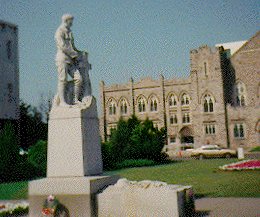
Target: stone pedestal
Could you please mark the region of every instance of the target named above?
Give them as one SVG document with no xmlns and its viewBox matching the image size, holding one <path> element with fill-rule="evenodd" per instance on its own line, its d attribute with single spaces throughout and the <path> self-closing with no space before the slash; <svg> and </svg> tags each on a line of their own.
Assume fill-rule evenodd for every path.
<svg viewBox="0 0 260 217">
<path fill-rule="evenodd" d="M 98 175 L 102 173 L 102 166 L 101 149 L 99 131 L 99 124 L 97 116 L 96 101 L 93 96 L 90 105 L 88 108 L 71 107 L 73 108 L 61 107 L 55 107 L 50 113 L 50 117 L 48 125 L 48 152 L 47 177 L 66 177 L 87 176 Z"/>
<path fill-rule="evenodd" d="M 130 217 L 142 217 L 146 216 L 153 217 L 165 217 L 194 216 L 194 201 L 191 186 L 171 185 L 167 185 L 167 183 L 155 181 L 148 181 L 148 180 L 139 182 L 124 180 L 126 179 L 120 179 L 116 185 L 110 186 L 102 192 L 98 194 L 98 217 L 111 217 L 109 216 L 117 217 L 129 216 Z"/>
<path fill-rule="evenodd" d="M 29 200 L 30 204 L 29 217 L 40 217 L 45 201 L 49 195 L 53 195 L 69 212 L 71 217 L 92 217 L 97 216 L 97 211 L 96 194 L 118 180 L 118 176 L 101 176 L 103 168 L 102 167 L 101 142 L 99 134 L 99 124 L 97 116 L 96 99 L 92 96 L 85 101 L 84 107 L 77 106 L 65 107 L 54 107 L 50 113 L 50 117 L 48 125 L 48 144 L 47 167 L 47 178 L 29 182 Z"/>
<path fill-rule="evenodd" d="M 91 177 L 85 177 L 53 178 L 48 178 L 32 181 L 29 184 L 29 193 L 30 197 L 29 200 L 30 205 L 29 214 L 30 217 L 38 217 L 42 216 L 41 213 L 45 199 L 50 195 L 54 195 L 69 211 L 71 217 L 90 217 L 97 216 L 97 212 L 96 193 L 97 193 L 109 185 L 116 183 L 119 177 L 113 176 L 93 176 Z"/>
</svg>

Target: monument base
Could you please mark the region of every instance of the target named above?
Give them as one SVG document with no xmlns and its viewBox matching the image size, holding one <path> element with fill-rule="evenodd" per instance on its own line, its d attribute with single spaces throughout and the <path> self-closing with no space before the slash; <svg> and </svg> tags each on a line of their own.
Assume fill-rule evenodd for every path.
<svg viewBox="0 0 260 217">
<path fill-rule="evenodd" d="M 162 182 L 145 180 L 139 182 L 133 181 L 129 181 L 125 179 L 120 179 L 116 184 L 108 187 L 97 195 L 98 207 L 98 217 L 122 217 L 126 216 L 141 217 L 147 216 L 148 217 L 165 217 L 194 216 L 194 200 L 191 186 L 172 185 Z"/>
<path fill-rule="evenodd" d="M 42 216 L 42 211 L 44 203 L 46 199 L 49 195 L 54 195 L 59 201 L 62 204 L 69 210 L 70 216 L 77 217 L 90 217 L 97 216 L 97 211 L 96 194 L 104 189 L 110 185 L 117 183 L 118 177 L 116 176 L 90 176 L 88 177 L 77 177 L 51 178 L 47 178 L 36 180 L 29 182 L 29 201 L 30 205 L 29 216 L 32 217 L 37 217 Z"/>
</svg>

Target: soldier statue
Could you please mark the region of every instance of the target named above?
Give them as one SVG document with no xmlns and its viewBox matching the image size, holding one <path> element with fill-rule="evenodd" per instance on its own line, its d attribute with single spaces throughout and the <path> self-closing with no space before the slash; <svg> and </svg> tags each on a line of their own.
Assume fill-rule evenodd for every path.
<svg viewBox="0 0 260 217">
<path fill-rule="evenodd" d="M 58 28 L 55 34 L 55 38 L 57 47 L 56 62 L 58 73 L 58 89 L 54 101 L 55 106 L 71 107 L 71 103 L 73 105 L 81 105 L 85 103 L 90 100 L 91 96 L 91 85 L 88 72 L 91 68 L 91 66 L 88 62 L 88 54 L 89 53 L 77 50 L 74 44 L 73 36 L 71 31 L 71 27 L 73 23 L 73 16 L 69 14 L 62 15 L 62 24 Z M 69 93 L 68 82 L 68 75 L 73 79 L 73 83 L 74 87 L 72 91 L 74 93 Z M 72 95 L 73 99 L 68 100 Z"/>
</svg>

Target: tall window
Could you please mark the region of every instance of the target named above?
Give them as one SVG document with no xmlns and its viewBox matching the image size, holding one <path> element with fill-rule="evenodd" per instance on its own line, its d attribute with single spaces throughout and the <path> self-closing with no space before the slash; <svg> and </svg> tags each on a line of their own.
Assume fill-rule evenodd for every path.
<svg viewBox="0 0 260 217">
<path fill-rule="evenodd" d="M 153 96 L 150 100 L 150 111 L 157 111 L 158 110 L 158 106 L 157 99 L 154 97 Z"/>
<path fill-rule="evenodd" d="M 12 53 L 12 42 L 9 40 L 6 44 L 7 55 L 8 59 L 11 59 Z"/>
<path fill-rule="evenodd" d="M 235 124 L 234 127 L 234 137 L 237 138 L 244 138 L 244 125 L 242 124 Z"/>
<path fill-rule="evenodd" d="M 214 110 L 214 101 L 213 97 L 211 97 L 208 93 L 206 96 L 205 94 L 204 101 L 204 112 L 213 112 Z"/>
<path fill-rule="evenodd" d="M 172 107 L 177 106 L 177 98 L 173 93 L 171 96 L 170 94 L 169 101 L 169 106 Z"/>
<path fill-rule="evenodd" d="M 145 112 L 146 108 L 146 106 L 145 99 L 142 97 L 141 96 L 138 100 L 138 110 L 141 114 L 141 112 Z"/>
<path fill-rule="evenodd" d="M 170 136 L 170 143 L 176 143 L 176 137 L 174 136 Z"/>
<path fill-rule="evenodd" d="M 182 122 L 185 123 L 190 123 L 190 117 L 189 113 L 184 113 L 183 115 Z"/>
<path fill-rule="evenodd" d="M 246 90 L 245 86 L 242 82 L 238 82 L 236 85 L 236 102 L 238 106 L 244 106 L 246 105 L 245 100 Z"/>
<path fill-rule="evenodd" d="M 115 115 L 116 113 L 116 105 L 115 101 L 111 99 L 109 102 L 109 115 Z"/>
<path fill-rule="evenodd" d="M 204 72 L 206 77 L 208 74 L 207 68 L 207 64 L 208 63 L 204 62 Z"/>
<path fill-rule="evenodd" d="M 189 105 L 190 103 L 190 99 L 188 95 L 187 94 L 183 94 L 181 98 L 181 105 Z"/>
<path fill-rule="evenodd" d="M 213 124 L 206 124 L 205 127 L 205 133 L 208 135 L 215 135 L 215 125 Z"/>
<path fill-rule="evenodd" d="M 120 102 L 120 111 L 122 115 L 128 114 L 127 113 L 127 101 L 124 99 L 123 98 Z"/>
<path fill-rule="evenodd" d="M 170 124 L 177 124 L 178 122 L 177 115 L 176 114 L 172 114 L 170 117 Z"/>
</svg>

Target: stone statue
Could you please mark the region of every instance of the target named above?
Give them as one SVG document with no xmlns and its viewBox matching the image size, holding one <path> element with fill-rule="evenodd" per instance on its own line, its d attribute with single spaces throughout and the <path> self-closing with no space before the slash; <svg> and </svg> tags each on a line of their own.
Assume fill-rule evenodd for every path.
<svg viewBox="0 0 260 217">
<path fill-rule="evenodd" d="M 88 106 L 91 102 L 92 99 L 91 94 L 91 85 L 88 72 L 91 68 L 91 66 L 88 61 L 88 53 L 86 52 L 77 50 L 74 44 L 73 36 L 71 31 L 71 27 L 73 23 L 73 16 L 69 14 L 62 15 L 62 24 L 58 28 L 55 34 L 55 38 L 57 47 L 56 62 L 58 73 L 58 90 L 53 103 L 54 106 L 72 107 L 72 105 L 83 106 Z M 73 79 L 71 83 L 68 80 L 68 75 Z"/>
</svg>

